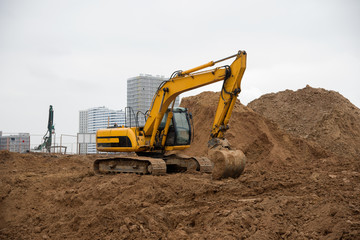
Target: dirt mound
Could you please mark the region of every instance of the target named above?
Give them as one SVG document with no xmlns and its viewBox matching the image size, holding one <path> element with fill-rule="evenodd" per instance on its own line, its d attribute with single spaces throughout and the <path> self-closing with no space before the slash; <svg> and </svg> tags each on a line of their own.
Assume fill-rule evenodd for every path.
<svg viewBox="0 0 360 240">
<path fill-rule="evenodd" d="M 85 156 L 74 155 L 70 156 L 31 153 L 21 154 L 0 151 L 0 239 L 360 239 L 360 162 L 350 158 L 341 158 L 330 154 L 314 143 L 302 138 L 288 134 L 275 123 L 256 113 L 249 108 L 237 103 L 229 125 L 230 129 L 226 136 L 233 146 L 244 151 L 248 158 L 244 173 L 240 178 L 234 179 L 213 180 L 209 174 L 193 173 L 170 174 L 162 176 L 123 174 L 115 175 L 94 175 L 92 163 L 98 156 L 89 155 Z M 218 94 L 207 92 L 184 100 L 182 105 L 191 108 L 196 129 L 193 143 L 187 154 L 206 155 L 208 139 L 218 98 Z"/>
<path fill-rule="evenodd" d="M 294 136 L 300 137 L 317 143 L 325 149 L 340 156 L 360 159 L 360 110 L 340 94 L 336 92 L 318 88 L 313 88 L 306 86 L 305 88 L 295 91 L 290 90 L 264 95 L 248 104 L 248 106 L 258 113 L 275 122 L 283 129 Z"/>
<path fill-rule="evenodd" d="M 229 141 L 233 148 L 242 150 L 245 154 L 250 164 L 255 164 L 260 169 L 275 167 L 278 165 L 295 164 L 303 164 L 303 160 L 310 160 L 328 157 L 328 154 L 320 147 L 315 144 L 310 144 L 302 139 L 297 137 L 291 136 L 279 128 L 278 125 L 255 112 L 251 109 L 241 104 L 238 100 L 234 108 L 229 124 L 229 129 L 224 136 Z M 190 148 L 185 151 L 185 154 L 202 156 L 208 153 L 207 142 L 210 136 L 210 132 L 213 122 L 219 96 L 219 93 L 211 92 L 204 92 L 199 95 L 182 99 L 181 106 L 189 109 L 193 116 L 195 132 L 193 141 Z"/>
</svg>

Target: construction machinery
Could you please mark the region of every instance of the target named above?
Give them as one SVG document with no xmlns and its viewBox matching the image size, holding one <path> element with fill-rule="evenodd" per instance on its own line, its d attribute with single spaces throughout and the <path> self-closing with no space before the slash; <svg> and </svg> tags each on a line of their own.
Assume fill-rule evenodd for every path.
<svg viewBox="0 0 360 240">
<path fill-rule="evenodd" d="M 240 85 L 246 66 L 246 51 L 239 51 L 235 54 L 217 61 L 213 61 L 185 71 L 177 71 L 172 74 L 169 80 L 162 82 L 153 98 L 150 109 L 145 113 L 146 121 L 144 126 L 115 127 L 97 130 L 96 141 L 97 150 L 101 152 L 133 152 L 137 154 L 120 156 L 104 159 L 99 159 L 94 162 L 94 169 L 96 173 L 134 173 L 160 175 L 170 172 L 176 172 L 189 170 L 212 173 L 214 178 L 218 179 L 226 177 L 239 177 L 244 169 L 246 159 L 244 154 L 239 150 L 232 150 L 223 135 L 228 129 L 228 123 L 237 97 L 241 90 Z M 168 154 L 173 150 L 182 150 L 190 147 L 192 132 L 191 122 L 192 116 L 186 108 L 174 108 L 175 98 L 181 93 L 213 83 L 223 81 L 223 83 L 208 145 L 209 149 L 208 157 L 192 157 L 176 154 Z M 209 70 L 204 69 L 231 58 L 235 58 L 232 64 L 214 68 Z"/>
<path fill-rule="evenodd" d="M 49 152 L 51 151 L 52 139 L 52 135 L 55 130 L 53 123 L 53 119 L 54 115 L 53 107 L 54 106 L 50 105 L 49 110 L 49 114 L 47 131 L 43 137 L 43 142 L 38 146 L 33 149 L 39 151 L 40 151 L 44 149 L 45 148 L 47 152 Z"/>
</svg>

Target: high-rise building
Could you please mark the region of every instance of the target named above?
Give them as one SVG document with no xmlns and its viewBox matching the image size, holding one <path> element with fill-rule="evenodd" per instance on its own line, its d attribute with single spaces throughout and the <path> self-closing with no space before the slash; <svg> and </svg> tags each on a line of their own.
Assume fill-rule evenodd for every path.
<svg viewBox="0 0 360 240">
<path fill-rule="evenodd" d="M 88 110 L 80 110 L 79 113 L 79 133 L 87 133 L 88 123 Z M 87 144 L 80 144 L 79 147 L 79 153 L 82 154 L 86 154 L 87 152 Z"/>
<path fill-rule="evenodd" d="M 87 133 L 88 123 L 88 110 L 80 110 L 79 113 L 79 133 Z"/>
<path fill-rule="evenodd" d="M 139 125 L 143 126 L 145 122 L 143 115 L 148 111 L 151 105 L 153 97 L 155 94 L 159 86 L 163 81 L 169 80 L 163 76 L 154 76 L 147 74 L 141 74 L 138 76 L 127 79 L 127 107 L 132 107 L 132 113 L 127 112 L 127 124 L 129 123 L 129 119 L 131 115 L 131 123 L 134 127 L 134 120 L 136 113 L 140 111 L 140 112 L 144 114 L 138 114 L 139 119 Z M 177 97 L 175 101 L 175 107 L 179 106 L 179 97 Z"/>
<path fill-rule="evenodd" d="M 122 110 L 112 110 L 105 107 L 95 107 L 87 110 L 83 110 L 79 111 L 79 133 L 96 133 L 97 129 L 106 128 L 110 126 L 119 125 L 117 126 L 125 125 L 125 112 Z M 80 154 L 87 153 L 96 153 L 96 144 L 80 144 L 80 148 L 79 150 Z"/>
</svg>

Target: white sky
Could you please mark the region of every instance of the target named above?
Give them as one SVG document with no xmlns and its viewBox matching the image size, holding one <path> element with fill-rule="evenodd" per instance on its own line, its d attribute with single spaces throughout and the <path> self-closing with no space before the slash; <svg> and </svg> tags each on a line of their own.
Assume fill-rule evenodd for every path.
<svg viewBox="0 0 360 240">
<path fill-rule="evenodd" d="M 27 132 L 31 134 L 42 134 L 46 132 L 49 104 L 54 106 L 54 121 L 57 134 L 77 134 L 79 110 L 103 105 L 113 109 L 123 109 L 126 105 L 126 79 L 142 73 L 169 77 L 174 70 L 184 70 L 234 54 L 239 50 L 247 50 L 248 62 L 242 85 L 241 101 L 245 104 L 265 93 L 302 88 L 307 85 L 338 91 L 356 105 L 360 107 L 360 1 L 343 0 L 255 1 L 208 0 L 204 1 L 188 0 L 177 1 L 163 0 L 102 1 L 0 0 L 0 130 L 6 133 Z M 219 91 L 222 84 L 214 84 L 204 89 L 192 91 L 181 96 L 193 95 L 205 90 Z"/>
</svg>

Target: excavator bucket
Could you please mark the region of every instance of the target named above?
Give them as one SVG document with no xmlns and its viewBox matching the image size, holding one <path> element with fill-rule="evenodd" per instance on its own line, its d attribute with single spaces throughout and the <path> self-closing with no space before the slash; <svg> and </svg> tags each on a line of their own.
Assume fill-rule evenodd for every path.
<svg viewBox="0 0 360 240">
<path fill-rule="evenodd" d="M 209 148 L 208 155 L 209 159 L 213 162 L 212 178 L 216 180 L 224 178 L 237 178 L 241 175 L 245 168 L 246 158 L 244 154 L 241 150 L 232 150 L 226 140 L 217 139 L 216 142 L 209 143 Z"/>
</svg>

